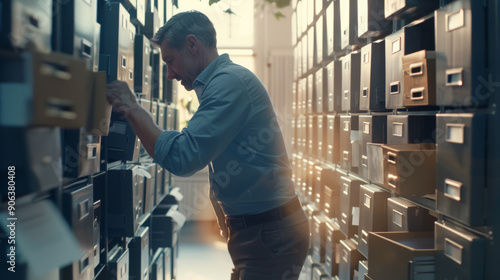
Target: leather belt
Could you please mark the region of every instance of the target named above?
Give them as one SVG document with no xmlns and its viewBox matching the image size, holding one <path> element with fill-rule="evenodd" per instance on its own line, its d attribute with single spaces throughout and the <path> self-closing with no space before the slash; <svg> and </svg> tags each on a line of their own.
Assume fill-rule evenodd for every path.
<svg viewBox="0 0 500 280">
<path fill-rule="evenodd" d="M 226 216 L 226 222 L 227 226 L 232 229 L 238 229 L 247 228 L 256 225 L 279 220 L 288 216 L 296 211 L 301 208 L 301 204 L 297 197 L 295 197 L 290 201 L 283 205 L 261 213 L 257 214 L 238 216 Z"/>
</svg>

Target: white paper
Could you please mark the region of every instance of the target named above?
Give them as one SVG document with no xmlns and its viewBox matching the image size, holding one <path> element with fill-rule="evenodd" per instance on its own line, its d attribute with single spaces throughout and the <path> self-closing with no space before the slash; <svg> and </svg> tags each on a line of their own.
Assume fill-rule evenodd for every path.
<svg viewBox="0 0 500 280">
<path fill-rule="evenodd" d="M 362 131 L 360 130 L 355 130 L 351 131 L 351 137 L 350 135 L 352 153 L 351 154 L 351 166 L 354 167 L 359 167 L 360 163 L 359 161 L 360 155 L 359 157 L 360 151 L 360 140 L 362 136 Z"/>
<path fill-rule="evenodd" d="M 176 187 L 172 189 L 169 193 L 171 195 L 175 197 L 178 202 L 179 202 L 183 200 L 183 195 L 184 194 L 180 193 L 180 188 Z"/>
<path fill-rule="evenodd" d="M 19 262 L 19 255 L 22 255 L 27 264 L 31 274 L 40 276 L 49 273 L 54 270 L 72 263 L 80 258 L 82 250 L 77 240 L 58 210 L 51 202 L 45 200 L 29 205 L 25 205 L 16 207 L 15 218 L 15 234 L 16 263 Z M 0 214 L 0 219 L 4 221 L 11 217 L 5 211 Z M 11 231 L 7 227 L 7 223 L 1 222 L 3 229 L 9 232 Z"/>
<path fill-rule="evenodd" d="M 166 216 L 170 217 L 177 223 L 178 227 L 178 228 L 182 228 L 186 220 L 186 217 L 180 212 L 173 208 L 172 208 L 167 212 Z"/>
<path fill-rule="evenodd" d="M 151 179 L 152 176 L 151 175 L 147 170 L 146 168 L 148 167 L 140 166 L 139 166 L 136 171 L 136 175 L 140 176 L 145 177 L 148 179 Z"/>
</svg>

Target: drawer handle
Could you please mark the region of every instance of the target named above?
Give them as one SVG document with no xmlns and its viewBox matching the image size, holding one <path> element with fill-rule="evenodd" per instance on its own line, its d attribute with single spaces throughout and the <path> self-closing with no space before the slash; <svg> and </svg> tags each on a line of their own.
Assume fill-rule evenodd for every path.
<svg viewBox="0 0 500 280">
<path fill-rule="evenodd" d="M 447 238 L 445 238 L 444 247 L 444 254 L 449 258 L 460 265 L 462 264 L 462 256 L 463 246 L 462 246 L 455 242 Z"/>
<path fill-rule="evenodd" d="M 397 160 L 397 155 L 395 153 L 389 152 L 387 154 L 387 162 L 392 164 L 396 164 Z"/>
<path fill-rule="evenodd" d="M 445 184 L 444 195 L 449 198 L 459 202 L 461 201 L 461 189 L 463 184 L 460 182 L 449 179 L 445 179 Z"/>
<path fill-rule="evenodd" d="M 448 69 L 445 71 L 446 77 L 446 86 L 463 86 L 463 73 L 464 69 L 462 68 L 455 68 L 453 69 Z"/>
<path fill-rule="evenodd" d="M 388 179 L 388 185 L 394 188 L 396 188 L 396 184 L 397 180 L 398 177 L 392 174 L 389 174 L 387 175 Z"/>
<path fill-rule="evenodd" d="M 424 71 L 423 67 L 424 67 L 423 63 L 421 62 L 419 63 L 411 64 L 410 67 L 410 76 L 418 76 L 423 75 Z"/>
<path fill-rule="evenodd" d="M 422 100 L 424 99 L 424 95 L 425 89 L 424 87 L 419 87 L 421 88 L 412 88 L 411 91 L 411 100 Z"/>
<path fill-rule="evenodd" d="M 399 81 L 395 81 L 395 82 L 390 83 L 390 94 L 392 95 L 399 94 L 400 92 L 400 83 Z"/>
</svg>

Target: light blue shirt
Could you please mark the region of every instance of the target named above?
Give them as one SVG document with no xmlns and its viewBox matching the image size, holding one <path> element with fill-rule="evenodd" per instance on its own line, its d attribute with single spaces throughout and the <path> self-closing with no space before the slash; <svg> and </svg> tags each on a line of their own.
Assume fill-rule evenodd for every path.
<svg viewBox="0 0 500 280">
<path fill-rule="evenodd" d="M 291 179 L 291 170 L 281 130 L 267 91 L 258 78 L 249 70 L 232 62 L 226 53 L 217 58 L 199 74 L 193 85 L 198 97 L 200 106 L 187 125 L 182 131 L 163 131 L 155 143 L 155 161 L 173 174 L 180 176 L 189 176 L 210 164 L 214 167 L 210 184 L 216 198 L 226 214 L 230 216 L 260 213 L 284 204 L 296 196 L 294 185 Z"/>
</svg>

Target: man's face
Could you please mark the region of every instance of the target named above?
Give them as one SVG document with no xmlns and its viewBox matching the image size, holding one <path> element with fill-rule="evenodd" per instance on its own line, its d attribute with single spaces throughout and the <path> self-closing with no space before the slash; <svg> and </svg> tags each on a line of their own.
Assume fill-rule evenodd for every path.
<svg viewBox="0 0 500 280">
<path fill-rule="evenodd" d="M 181 84 L 189 91 L 193 89 L 192 84 L 195 80 L 199 73 L 196 70 L 198 64 L 194 56 L 185 45 L 183 49 L 179 50 L 175 48 L 170 48 L 166 39 L 164 39 L 160 47 L 161 51 L 162 59 L 167 65 L 168 72 L 167 77 L 170 80 L 174 80 L 181 81 Z"/>
</svg>

